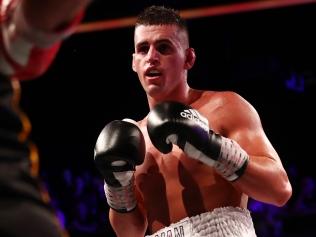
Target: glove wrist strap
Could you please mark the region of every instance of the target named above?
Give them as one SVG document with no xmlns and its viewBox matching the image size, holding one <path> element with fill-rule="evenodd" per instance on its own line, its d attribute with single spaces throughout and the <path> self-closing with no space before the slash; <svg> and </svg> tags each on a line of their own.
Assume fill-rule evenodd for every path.
<svg viewBox="0 0 316 237">
<path fill-rule="evenodd" d="M 134 176 L 126 186 L 116 187 L 110 186 L 105 183 L 104 188 L 105 194 L 107 201 L 108 205 L 113 209 L 118 212 L 123 213 L 129 212 L 135 209 L 136 205 L 137 205 L 137 201 L 135 193 Z"/>
<path fill-rule="evenodd" d="M 229 181 L 234 181 L 238 179 L 244 172 L 248 163 L 249 159 L 249 157 L 247 153 L 240 147 L 238 143 L 233 140 L 223 137 L 221 137 L 222 141 L 220 154 L 215 164 L 214 168 L 225 178 Z"/>
</svg>

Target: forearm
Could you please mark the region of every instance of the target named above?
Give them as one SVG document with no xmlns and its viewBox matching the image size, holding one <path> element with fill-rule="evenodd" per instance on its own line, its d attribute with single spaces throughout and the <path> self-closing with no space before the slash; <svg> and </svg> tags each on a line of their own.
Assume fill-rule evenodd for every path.
<svg viewBox="0 0 316 237">
<path fill-rule="evenodd" d="M 144 236 L 147 228 L 147 220 L 145 216 L 144 210 L 138 205 L 132 212 L 125 213 L 121 213 L 117 212 L 112 209 L 110 209 L 109 218 L 110 216 L 110 221 L 111 225 L 117 236 L 118 237 L 123 237 L 127 236 L 132 237 L 139 237 Z"/>
<path fill-rule="evenodd" d="M 272 204 L 278 206 L 282 206 L 288 201 L 292 194 L 292 188 L 286 173 L 281 164 L 277 161 L 271 158 L 256 156 L 251 156 L 246 169 L 243 176 L 231 184 L 246 194 L 250 197 L 259 201 Z"/>
<path fill-rule="evenodd" d="M 74 31 L 75 27 L 79 23 L 83 16 L 83 10 L 91 0 L 48 0 L 44 1 L 40 0 L 26 0 L 22 1 L 16 0 L 10 0 L 7 5 L 1 3 L 1 17 L 3 20 L 0 25 L 1 28 L 0 41 L 0 72 L 5 75 L 21 79 L 30 79 L 35 78 L 43 74 L 48 68 L 58 52 L 62 40 L 69 36 Z"/>
<path fill-rule="evenodd" d="M 45 0 L 47 1 L 39 0 L 23 0 L 22 3 L 22 8 L 26 19 L 31 26 L 39 30 L 46 31 L 55 31 L 62 28 L 73 20 L 75 16 L 87 6 L 92 0 Z"/>
</svg>

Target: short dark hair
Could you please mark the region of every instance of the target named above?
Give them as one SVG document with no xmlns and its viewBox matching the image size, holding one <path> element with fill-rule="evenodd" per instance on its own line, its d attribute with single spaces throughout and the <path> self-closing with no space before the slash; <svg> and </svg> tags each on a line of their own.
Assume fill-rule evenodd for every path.
<svg viewBox="0 0 316 237">
<path fill-rule="evenodd" d="M 144 9 L 138 16 L 137 18 L 135 27 L 139 26 L 140 25 L 175 25 L 179 27 L 181 29 L 187 32 L 188 32 L 186 23 L 184 19 L 180 16 L 179 12 L 171 8 L 170 8 L 163 6 L 157 6 L 153 5 Z"/>
</svg>

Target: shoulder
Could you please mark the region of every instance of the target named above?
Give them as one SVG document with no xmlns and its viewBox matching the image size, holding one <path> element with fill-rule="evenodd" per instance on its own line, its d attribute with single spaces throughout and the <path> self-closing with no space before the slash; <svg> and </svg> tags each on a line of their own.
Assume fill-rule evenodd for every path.
<svg viewBox="0 0 316 237">
<path fill-rule="evenodd" d="M 204 91 L 203 93 L 203 97 L 205 97 L 210 100 L 217 100 L 221 102 L 226 104 L 227 103 L 249 103 L 241 95 L 236 92 L 232 91 Z"/>
<path fill-rule="evenodd" d="M 217 105 L 216 109 L 225 111 L 227 110 L 231 111 L 232 110 L 240 109 L 244 111 L 252 112 L 256 113 L 256 109 L 252 106 L 252 104 L 239 94 L 237 92 L 231 91 L 218 91 L 214 92 L 210 91 L 206 91 L 204 94 L 205 99 L 209 102 L 210 105 L 215 104 Z"/>
<path fill-rule="evenodd" d="M 256 110 L 252 105 L 252 104 L 239 94 L 235 92 L 231 91 L 227 91 L 209 92 L 206 91 L 203 96 L 205 101 L 203 111 L 207 114 L 210 121 L 219 131 L 226 133 L 232 130 L 243 128 L 253 129 L 261 126 L 261 122 L 258 114 Z"/>
<path fill-rule="evenodd" d="M 233 91 L 204 91 L 197 102 L 197 107 L 201 106 L 205 107 L 209 110 L 224 111 L 228 110 L 237 109 L 249 110 L 253 112 L 256 112 L 255 108 L 251 105 L 252 104 L 239 94 Z"/>
</svg>

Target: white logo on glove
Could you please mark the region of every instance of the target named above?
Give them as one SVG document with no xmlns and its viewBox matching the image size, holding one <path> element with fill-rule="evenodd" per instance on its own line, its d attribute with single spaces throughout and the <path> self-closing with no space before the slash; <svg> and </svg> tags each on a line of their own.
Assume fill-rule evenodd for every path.
<svg viewBox="0 0 316 237">
<path fill-rule="evenodd" d="M 195 110 L 191 109 L 186 109 L 188 110 L 185 110 L 180 113 L 181 117 L 191 120 L 192 120 L 198 123 L 204 130 L 208 132 L 209 131 L 209 127 L 208 120 L 206 118 L 199 114 L 199 112 Z"/>
</svg>

